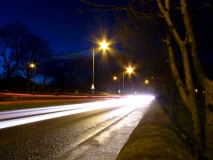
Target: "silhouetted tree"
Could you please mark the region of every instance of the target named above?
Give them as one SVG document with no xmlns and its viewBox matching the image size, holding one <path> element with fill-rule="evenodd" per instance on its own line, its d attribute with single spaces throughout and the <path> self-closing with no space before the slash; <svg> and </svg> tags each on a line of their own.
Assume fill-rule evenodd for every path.
<svg viewBox="0 0 213 160">
<path fill-rule="evenodd" d="M 94 6 L 92 10 L 102 10 L 98 7 L 103 7 L 102 11 L 112 10 L 113 9 L 117 11 L 122 11 L 123 21 L 124 26 L 120 25 L 124 32 L 121 34 L 121 39 L 126 42 L 126 46 L 137 50 L 138 45 L 143 38 L 139 31 L 147 32 L 152 31 L 156 33 L 155 30 L 162 26 L 163 29 L 162 40 L 164 39 L 167 45 L 168 54 L 170 67 L 172 75 L 176 83 L 181 98 L 186 107 L 190 112 L 192 117 L 194 132 L 194 137 L 192 137 L 195 143 L 195 149 L 200 157 L 205 155 L 208 159 L 213 159 L 213 108 L 213 83 L 211 79 L 209 79 L 203 69 L 198 55 L 199 51 L 206 50 L 202 45 L 204 43 L 197 43 L 198 39 L 202 34 L 206 33 L 205 28 L 209 30 L 209 24 L 212 24 L 212 6 L 210 5 L 208 0 L 204 1 L 177 0 L 173 1 L 167 0 L 163 1 L 159 0 L 154 1 L 150 0 L 132 0 L 127 7 L 122 7 L 110 5 L 100 5 L 88 2 L 89 5 Z M 201 123 L 197 106 L 192 71 L 191 60 L 192 60 L 195 72 L 197 77 L 205 92 L 206 129 L 205 143 L 202 135 Z M 178 69 L 177 56 L 178 51 L 181 53 L 183 68 L 182 70 Z M 149 53 L 148 56 L 152 55 L 152 53 L 146 52 L 146 48 L 138 47 L 142 50 L 135 53 L 143 53 L 141 52 Z M 208 34 L 212 34 L 212 30 L 205 35 L 205 38 L 209 43 L 211 38 L 207 38 Z M 129 36 L 131 32 L 135 33 L 134 36 Z M 198 34 L 193 30 L 202 31 Z M 152 59 L 153 64 L 156 64 L 156 60 Z M 139 35 L 140 41 L 137 41 L 132 38 L 138 39 Z M 85 0 L 80 1 L 86 2 Z M 160 55 L 162 55 L 161 51 Z"/>
<path fill-rule="evenodd" d="M 11 78 L 14 74 L 17 71 L 20 60 L 20 44 L 22 40 L 22 39 L 28 31 L 28 27 L 25 25 L 19 22 L 15 22 L 11 23 L 7 23 L 1 26 L 0 29 L 0 55 L 2 59 L 2 61 L 1 65 L 3 69 L 3 70 L 6 74 L 6 76 L 8 80 L 8 89 L 11 89 Z"/>
<path fill-rule="evenodd" d="M 212 108 L 213 104 L 213 81 L 208 78 L 201 65 L 200 61 L 197 46 L 200 44 L 197 44 L 192 20 L 195 15 L 193 12 L 201 13 L 198 8 L 203 8 L 204 7 L 210 8 L 208 1 L 205 6 L 201 3 L 183 0 L 176 1 L 176 3 L 172 2 L 174 1 L 166 0 L 164 3 L 160 0 L 156 0 L 156 1 L 168 28 L 168 40 L 167 38 L 168 49 L 170 56 L 170 62 L 171 68 L 175 71 L 175 75 L 177 80 L 176 82 L 182 99 L 186 107 L 190 110 L 194 124 L 194 128 L 197 144 L 198 155 L 205 155 L 209 159 L 213 159 L 213 112 Z M 190 62 L 189 60 L 191 56 L 196 75 L 205 92 L 206 129 L 206 137 L 205 149 L 204 151 L 202 135 L 201 136 L 202 130 L 198 110 L 196 106 L 196 99 L 194 90 L 193 80 L 191 74 Z M 184 86 L 179 77 L 175 68 L 175 64 L 173 60 L 173 50 L 171 42 L 171 36 L 175 41 L 178 46 L 181 52 L 184 66 L 185 78 L 186 87 L 182 87 Z M 184 37 L 180 33 L 173 20 L 174 16 L 170 13 L 174 13 L 177 8 L 180 10 L 181 16 L 180 20 L 184 21 L 182 26 L 185 30 Z M 204 16 L 197 14 L 196 18 L 194 17 L 196 20 L 203 21 Z M 201 26 L 199 26 L 200 29 L 205 26 L 203 24 L 201 28 Z M 210 14 L 210 18 L 213 13 Z"/>
<path fill-rule="evenodd" d="M 60 91 L 64 91 L 71 92 L 74 90 L 75 86 L 75 84 L 79 84 L 79 82 L 85 79 L 87 75 L 86 74 L 87 67 L 86 67 L 88 64 L 88 59 L 80 54 L 70 53 L 60 53 L 57 55 L 50 61 L 49 62 L 48 68 L 45 69 L 46 75 L 50 80 L 50 83 L 53 85 L 57 86 L 58 90 Z"/>
<path fill-rule="evenodd" d="M 133 67 L 136 63 L 137 75 L 141 80 L 141 84 L 144 89 L 151 89 L 166 104 L 162 105 L 167 113 L 168 113 L 175 124 L 177 125 L 177 96 L 178 92 L 169 66 L 169 60 L 166 43 L 165 44 L 166 29 L 162 20 L 153 16 L 157 13 L 157 8 L 150 4 L 147 6 L 139 5 L 137 1 L 132 1 L 129 11 L 127 9 L 125 13 L 122 12 L 121 14 L 117 13 L 116 17 L 116 21 L 118 25 L 118 33 L 121 38 L 122 45 L 127 51 L 126 59 L 120 58 L 120 63 L 128 64 L 130 60 Z M 147 10 L 147 14 L 141 15 L 135 15 L 136 13 L 140 14 L 142 10 Z M 149 83 L 145 83 L 145 79 L 149 81 Z"/>
<path fill-rule="evenodd" d="M 19 66 L 22 73 L 26 78 L 27 80 L 27 92 L 29 92 L 30 87 L 30 83 L 34 75 L 34 72 L 39 69 L 43 69 L 40 67 L 39 68 L 39 63 L 43 62 L 44 61 L 50 57 L 50 49 L 49 42 L 34 34 L 29 32 L 22 38 L 20 45 L 20 62 Z M 33 69 L 29 67 L 31 63 L 34 63 L 36 68 Z"/>
</svg>

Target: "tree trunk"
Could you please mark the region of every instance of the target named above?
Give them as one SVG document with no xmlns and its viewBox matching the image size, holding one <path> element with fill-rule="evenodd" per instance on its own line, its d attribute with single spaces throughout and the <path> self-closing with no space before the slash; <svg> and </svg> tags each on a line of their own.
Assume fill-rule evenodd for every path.
<svg viewBox="0 0 213 160">
<path fill-rule="evenodd" d="M 189 102 L 188 104 L 191 114 L 193 122 L 194 128 L 195 144 L 199 155 L 204 155 L 204 147 L 203 143 L 202 130 L 201 123 L 198 110 L 195 94 L 195 90 L 194 87 L 193 82 L 190 65 L 189 60 L 189 56 L 187 50 L 186 45 L 183 44 L 182 48 L 181 49 L 183 60 L 184 69 L 185 75 L 186 86 L 188 94 L 188 98 Z"/>
<path fill-rule="evenodd" d="M 27 78 L 27 93 L 30 93 L 30 80 L 31 80 L 28 76 Z"/>
<path fill-rule="evenodd" d="M 194 32 L 191 23 L 186 0 L 180 0 L 181 8 L 182 15 L 188 38 L 188 43 L 189 41 L 192 57 L 193 63 L 195 70 L 196 75 L 200 83 L 204 89 L 205 95 L 205 104 L 206 124 L 206 148 L 205 155 L 207 158 L 212 160 L 213 158 L 213 81 L 210 81 L 206 76 L 200 64 L 200 61 L 198 55 L 197 49 L 197 45 L 195 39 Z"/>
<path fill-rule="evenodd" d="M 28 70 L 26 75 L 27 85 L 27 93 L 30 93 L 30 88 L 32 76 L 30 72 Z"/>
<path fill-rule="evenodd" d="M 12 88 L 13 90 L 12 85 L 12 73 L 9 71 L 7 71 L 7 88 L 11 93 Z"/>
<path fill-rule="evenodd" d="M 42 86 L 42 90 L 44 93 L 46 86 L 46 82 L 47 74 L 44 74 Z"/>
<path fill-rule="evenodd" d="M 188 99 L 186 91 L 183 83 L 179 74 L 178 70 L 176 66 L 173 50 L 171 42 L 171 35 L 168 31 L 167 36 L 167 45 L 169 57 L 169 62 L 171 71 L 176 84 L 181 98 L 183 102 L 187 107 L 189 105 L 187 105 L 188 103 Z"/>
<path fill-rule="evenodd" d="M 208 81 L 207 85 L 205 86 L 207 86 L 205 90 L 205 107 L 206 123 L 206 147 L 205 158 L 206 156 L 209 160 L 213 160 L 213 83 L 212 81 Z"/>
</svg>

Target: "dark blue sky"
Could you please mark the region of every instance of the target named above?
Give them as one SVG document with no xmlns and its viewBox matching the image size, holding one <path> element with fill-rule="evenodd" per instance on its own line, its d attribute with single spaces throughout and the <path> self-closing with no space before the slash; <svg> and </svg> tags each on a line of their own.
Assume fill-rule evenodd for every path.
<svg viewBox="0 0 213 160">
<path fill-rule="evenodd" d="M 94 18 L 101 14 L 100 12 L 87 12 L 83 14 L 77 9 L 80 8 L 83 10 L 88 6 L 84 3 L 80 2 L 80 0 L 0 0 L 0 25 L 4 24 L 7 22 L 19 21 L 28 26 L 31 32 L 32 32 L 51 42 L 51 49 L 57 52 L 84 52 L 87 50 L 89 50 L 92 45 L 89 41 L 89 35 L 94 34 L 101 31 L 106 29 L 111 32 L 114 27 L 113 20 L 113 15 L 109 13 L 105 14 L 97 19 Z M 120 5 L 124 6 L 128 0 L 101 0 L 102 5 L 103 4 L 107 3 Z M 89 0 L 92 2 L 93 0 Z"/>
</svg>

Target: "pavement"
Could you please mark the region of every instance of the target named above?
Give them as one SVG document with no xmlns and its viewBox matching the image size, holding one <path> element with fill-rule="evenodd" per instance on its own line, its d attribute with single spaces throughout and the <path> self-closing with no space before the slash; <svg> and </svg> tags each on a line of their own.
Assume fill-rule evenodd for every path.
<svg viewBox="0 0 213 160">
<path fill-rule="evenodd" d="M 128 139 L 130 135 L 133 131 L 143 116 L 145 111 L 148 109 L 149 105 L 150 104 L 146 104 L 138 108 L 117 122 L 116 122 L 109 127 L 100 132 L 84 142 L 65 154 L 58 158 L 58 160 L 115 160 L 118 154 Z"/>
</svg>

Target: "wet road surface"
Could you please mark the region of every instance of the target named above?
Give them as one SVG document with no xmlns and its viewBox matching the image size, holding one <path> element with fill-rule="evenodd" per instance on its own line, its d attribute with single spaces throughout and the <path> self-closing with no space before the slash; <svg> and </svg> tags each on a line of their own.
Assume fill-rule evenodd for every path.
<svg viewBox="0 0 213 160">
<path fill-rule="evenodd" d="M 139 121 L 138 119 L 133 123 L 127 123 L 128 121 L 131 122 L 131 120 L 129 120 L 119 127 L 108 130 L 107 127 L 113 126 L 113 124 L 131 113 L 137 108 L 142 105 L 137 103 L 134 106 L 131 101 L 130 105 L 119 106 L 112 108 L 104 108 L 86 112 L 43 121 L 36 122 L 13 127 L 8 128 L 0 129 L 0 160 L 27 160 L 31 159 L 36 160 L 44 160 L 65 159 L 71 155 L 75 155 L 77 157 L 71 156 L 75 159 L 79 159 L 82 155 L 79 155 L 79 152 L 83 152 L 89 148 L 94 149 L 93 151 L 89 152 L 86 151 L 86 153 L 91 153 L 90 156 L 97 157 L 104 155 L 106 159 L 108 152 L 102 148 L 104 153 L 99 155 L 92 153 L 93 152 L 99 153 L 96 146 L 101 146 L 101 144 L 106 144 L 105 147 L 110 149 L 113 155 L 117 154 L 127 139 L 132 130 Z M 108 135 L 110 137 L 111 135 L 115 135 L 110 138 L 114 138 L 113 143 L 102 143 L 105 142 L 112 142 L 111 139 L 107 139 Z M 91 139 L 95 134 L 100 137 L 97 139 Z M 121 142 L 118 146 L 116 142 L 117 141 Z M 115 136 L 119 132 L 119 136 Z M 86 144 L 86 146 L 82 146 L 82 144 Z M 112 156 L 110 153 L 108 156 Z M 89 139 L 90 141 L 85 141 Z M 140 114 L 140 118 L 142 117 Z M 124 134 L 128 132 L 128 134 Z"/>
</svg>

